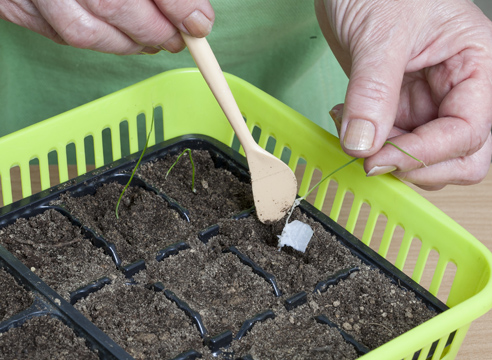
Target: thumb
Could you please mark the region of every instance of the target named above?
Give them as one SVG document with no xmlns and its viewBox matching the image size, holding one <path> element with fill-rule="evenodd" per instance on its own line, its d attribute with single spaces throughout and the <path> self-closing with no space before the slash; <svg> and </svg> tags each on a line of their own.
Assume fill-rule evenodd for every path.
<svg viewBox="0 0 492 360">
<path fill-rule="evenodd" d="M 341 130 L 342 147 L 350 155 L 357 157 L 367 157 L 374 154 L 383 146 L 389 135 L 395 121 L 398 109 L 403 77 L 406 65 L 403 53 L 392 49 L 388 51 L 388 44 L 381 45 L 376 43 L 371 45 L 369 51 L 354 52 L 352 58 L 352 66 L 343 111 Z"/>
</svg>

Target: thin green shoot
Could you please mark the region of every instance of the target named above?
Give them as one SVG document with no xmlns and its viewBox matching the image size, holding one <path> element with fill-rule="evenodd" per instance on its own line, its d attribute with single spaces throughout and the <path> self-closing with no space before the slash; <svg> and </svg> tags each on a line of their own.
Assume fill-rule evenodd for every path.
<svg viewBox="0 0 492 360">
<path fill-rule="evenodd" d="M 290 210 L 287 218 L 286 223 L 287 224 L 296 206 L 298 206 L 302 200 L 304 200 L 318 187 L 325 181 L 332 176 L 338 172 L 352 163 L 358 160 L 358 158 L 354 158 L 342 165 L 324 177 L 313 186 L 306 194 L 301 197 L 297 198 L 294 202 Z"/>
<path fill-rule="evenodd" d="M 115 211 L 116 215 L 116 218 L 119 219 L 119 213 L 118 211 L 120 203 L 123 197 L 133 178 L 144 155 L 147 149 L 150 137 L 153 130 L 154 121 L 154 117 L 153 115 L 152 119 L 149 133 L 148 133 L 145 145 L 139 158 L 131 174 L 130 178 L 121 193 L 117 202 Z"/>
<path fill-rule="evenodd" d="M 195 182 L 195 166 L 192 157 L 192 153 L 190 148 L 185 148 L 180 154 L 172 165 L 167 172 L 165 176 L 166 179 L 173 168 L 178 162 L 181 157 L 187 152 L 188 152 L 190 161 L 192 166 L 192 183 L 191 188 L 193 193 L 196 193 Z"/>
<path fill-rule="evenodd" d="M 305 195 L 300 198 L 302 200 L 306 199 L 318 186 L 330 177 L 332 176 L 344 168 L 359 159 L 357 158 L 353 158 L 348 162 L 342 165 L 338 168 L 333 171 L 327 175 L 315 184 Z"/>
<path fill-rule="evenodd" d="M 342 165 L 324 177 L 319 181 L 310 189 L 308 191 L 305 195 L 296 199 L 293 204 L 290 210 L 287 218 L 286 223 L 287 224 L 293 211 L 295 207 L 299 205 L 301 201 L 306 199 L 310 194 L 326 180 L 334 175 L 341 170 L 359 159 L 360 158 L 354 158 Z M 388 144 L 393 146 L 400 151 L 406 155 L 419 162 L 426 167 L 428 166 L 421 160 L 415 157 L 404 150 L 395 144 L 390 141 L 386 141 L 384 145 Z"/>
<path fill-rule="evenodd" d="M 427 165 L 421 160 L 415 157 L 398 146 L 392 142 L 388 140 L 384 143 L 384 145 L 388 144 L 393 146 L 400 151 L 406 155 L 410 157 L 416 161 L 421 163 L 425 167 L 427 167 Z"/>
</svg>

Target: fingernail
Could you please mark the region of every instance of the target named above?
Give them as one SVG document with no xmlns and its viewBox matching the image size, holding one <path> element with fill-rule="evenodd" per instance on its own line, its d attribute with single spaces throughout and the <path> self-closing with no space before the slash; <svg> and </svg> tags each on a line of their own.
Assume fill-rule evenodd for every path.
<svg viewBox="0 0 492 360">
<path fill-rule="evenodd" d="M 341 113 L 339 109 L 333 108 L 335 109 L 330 110 L 329 113 L 336 127 L 338 134 L 340 134 L 341 128 L 341 120 L 343 120 L 339 116 Z"/>
<path fill-rule="evenodd" d="M 369 171 L 366 176 L 370 177 L 371 176 L 375 176 L 384 174 L 392 172 L 398 169 L 397 168 L 397 167 L 389 165 L 390 166 L 375 166 L 371 169 Z"/>
<path fill-rule="evenodd" d="M 196 10 L 190 14 L 183 22 L 183 24 L 188 31 L 190 35 L 194 36 L 201 37 L 207 36 L 210 32 L 213 24 L 200 10 Z"/>
<path fill-rule="evenodd" d="M 185 44 L 180 34 L 178 32 L 175 34 L 169 39 L 164 43 L 160 47 L 172 53 L 176 53 L 184 49 L 185 48 Z"/>
<path fill-rule="evenodd" d="M 159 53 L 160 49 L 158 49 L 150 47 L 145 47 L 138 53 L 141 55 L 154 55 L 158 53 Z"/>
<path fill-rule="evenodd" d="M 375 135 L 375 127 L 373 123 L 369 121 L 364 120 L 354 119 L 349 122 L 344 136 L 343 142 L 345 147 L 350 150 L 368 150 L 372 147 Z"/>
</svg>

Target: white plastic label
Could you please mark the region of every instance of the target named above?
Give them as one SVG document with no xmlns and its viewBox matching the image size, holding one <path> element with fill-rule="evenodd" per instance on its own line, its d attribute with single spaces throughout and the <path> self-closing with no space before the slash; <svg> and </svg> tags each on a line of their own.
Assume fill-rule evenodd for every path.
<svg viewBox="0 0 492 360">
<path fill-rule="evenodd" d="M 314 232 L 309 225 L 297 220 L 295 220 L 286 225 L 283 230 L 281 235 L 277 235 L 279 239 L 278 247 L 280 248 L 286 245 L 291 247 L 296 250 L 304 253 L 312 236 Z"/>
</svg>

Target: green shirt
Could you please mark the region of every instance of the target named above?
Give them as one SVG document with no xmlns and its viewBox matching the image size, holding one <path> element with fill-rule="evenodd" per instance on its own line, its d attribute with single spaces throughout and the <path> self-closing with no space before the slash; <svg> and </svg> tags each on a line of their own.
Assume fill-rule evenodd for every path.
<svg viewBox="0 0 492 360">
<path fill-rule="evenodd" d="M 216 13 L 216 21 L 208 39 L 224 71 L 231 73 L 255 85 L 293 108 L 330 131 L 335 130 L 327 113 L 332 106 L 343 101 L 347 83 L 346 77 L 329 49 L 316 20 L 313 1 L 285 0 L 254 0 L 246 1 L 224 0 L 211 0 Z M 141 55 L 121 56 L 101 53 L 59 45 L 40 35 L 0 19 L 0 31 L 2 38 L 0 45 L 0 136 L 4 135 L 78 106 L 167 70 L 195 66 L 187 49 L 178 54 L 162 52 L 156 55 Z"/>
</svg>

